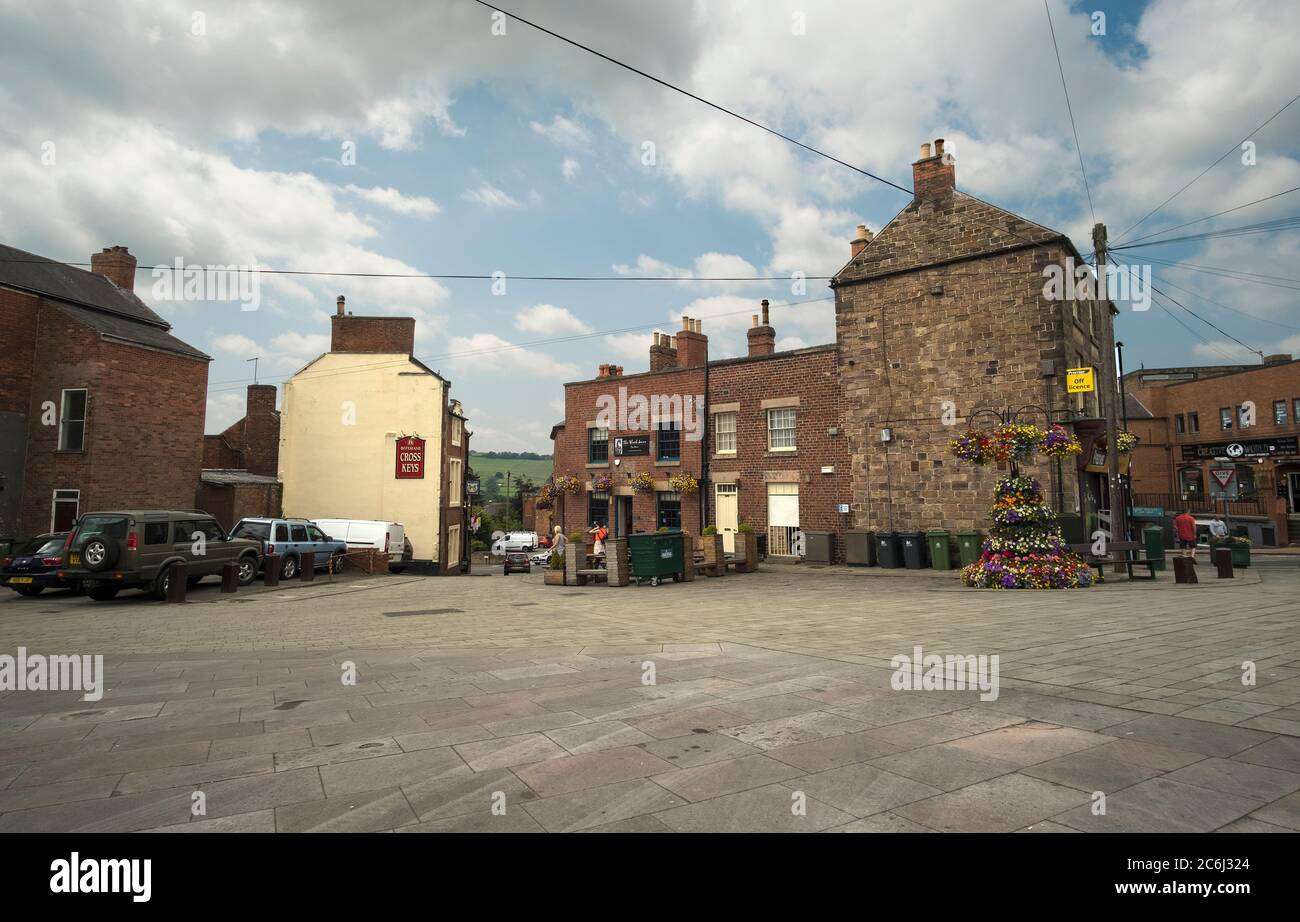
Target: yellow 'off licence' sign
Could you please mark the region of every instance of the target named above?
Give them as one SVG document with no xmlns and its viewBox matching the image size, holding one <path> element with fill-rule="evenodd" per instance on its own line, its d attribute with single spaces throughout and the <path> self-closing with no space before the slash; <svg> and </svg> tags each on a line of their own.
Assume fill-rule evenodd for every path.
<svg viewBox="0 0 1300 922">
<path fill-rule="evenodd" d="M 1094 392 L 1095 388 L 1094 381 L 1094 370 L 1091 366 L 1083 368 L 1072 368 L 1067 370 L 1067 392 L 1074 393 Z"/>
</svg>

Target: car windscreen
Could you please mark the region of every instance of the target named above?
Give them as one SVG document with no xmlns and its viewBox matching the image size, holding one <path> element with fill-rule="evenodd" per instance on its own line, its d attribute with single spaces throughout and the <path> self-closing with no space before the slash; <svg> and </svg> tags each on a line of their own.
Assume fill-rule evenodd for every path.
<svg viewBox="0 0 1300 922">
<path fill-rule="evenodd" d="M 270 523 L 241 521 L 231 533 L 231 538 L 243 538 L 264 541 L 268 540 L 270 536 Z"/>
<path fill-rule="evenodd" d="M 43 536 L 28 542 L 20 551 L 19 554 L 30 556 L 45 556 L 52 555 L 61 551 L 65 540 L 65 536 Z"/>
<path fill-rule="evenodd" d="M 78 537 L 83 539 L 92 535 L 101 535 L 116 539 L 125 539 L 128 531 L 128 519 L 124 516 L 98 515 L 88 515 L 82 519 L 77 529 Z"/>
</svg>

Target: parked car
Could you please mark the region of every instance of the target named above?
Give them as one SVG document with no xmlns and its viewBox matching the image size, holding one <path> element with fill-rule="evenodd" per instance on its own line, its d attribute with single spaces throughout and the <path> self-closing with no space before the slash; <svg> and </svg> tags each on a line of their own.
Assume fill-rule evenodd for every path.
<svg viewBox="0 0 1300 922">
<path fill-rule="evenodd" d="M 532 551 L 539 546 L 538 534 L 533 531 L 517 531 L 506 533 L 494 542 L 493 552 L 497 554 L 504 554 L 513 550 Z"/>
<path fill-rule="evenodd" d="M 381 549 L 389 555 L 389 570 L 399 574 L 412 560 L 405 553 L 407 545 L 404 526 L 399 523 L 374 520 L 352 520 L 319 518 L 312 521 L 333 538 L 346 542 L 348 549 Z"/>
<path fill-rule="evenodd" d="M 24 596 L 36 596 L 46 589 L 63 588 L 78 588 L 77 584 L 60 579 L 57 572 L 64 563 L 64 548 L 69 532 L 58 532 L 38 536 L 20 547 L 10 556 L 4 557 L 0 570 L 0 584 L 9 588 Z"/>
<path fill-rule="evenodd" d="M 509 575 L 513 572 L 524 572 L 526 573 L 531 571 L 531 564 L 529 552 L 524 550 L 513 550 L 506 553 L 504 557 L 504 575 Z"/>
<path fill-rule="evenodd" d="M 260 566 L 261 543 L 227 535 L 213 516 L 198 511 L 135 510 L 91 513 L 79 518 L 65 541 L 66 564 L 56 572 L 61 579 L 79 581 L 93 600 L 112 600 L 122 588 L 140 588 L 163 600 L 167 597 L 169 565 L 178 561 L 186 563 L 187 585 L 195 585 L 206 576 L 220 573 L 226 563 L 237 563 L 239 583 L 246 585 L 253 581 Z"/>
<path fill-rule="evenodd" d="M 313 569 L 337 573 L 342 567 L 348 544 L 327 534 L 316 524 L 302 518 L 281 518 L 251 517 L 241 519 L 232 530 L 232 536 L 253 540 L 261 543 L 263 559 L 273 554 L 279 558 L 280 578 L 287 580 L 298 577 L 301 567 L 301 555 L 309 552 L 315 554 Z"/>
<path fill-rule="evenodd" d="M 550 558 L 554 551 L 548 548 L 544 548 L 530 553 L 530 560 L 532 565 L 545 567 L 549 566 Z"/>
</svg>

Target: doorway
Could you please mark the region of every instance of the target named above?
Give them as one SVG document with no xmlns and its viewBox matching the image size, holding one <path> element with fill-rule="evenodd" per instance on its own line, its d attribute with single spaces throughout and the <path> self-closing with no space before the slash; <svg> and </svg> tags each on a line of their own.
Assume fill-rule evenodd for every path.
<svg viewBox="0 0 1300 922">
<path fill-rule="evenodd" d="M 79 490 L 55 490 L 53 494 L 51 528 L 52 532 L 69 531 L 79 515 Z"/>
<path fill-rule="evenodd" d="M 632 532 L 632 513 L 633 497 L 629 495 L 617 495 L 615 499 L 615 524 L 614 533 L 616 537 L 623 538 L 629 536 Z"/>
<path fill-rule="evenodd" d="M 715 525 L 723 540 L 724 551 L 729 554 L 735 552 L 735 537 L 738 527 L 738 488 L 736 484 L 717 483 L 715 487 Z"/>
<path fill-rule="evenodd" d="M 1300 515 L 1300 471 L 1287 472 L 1288 490 L 1288 514 L 1295 515 Z"/>
</svg>

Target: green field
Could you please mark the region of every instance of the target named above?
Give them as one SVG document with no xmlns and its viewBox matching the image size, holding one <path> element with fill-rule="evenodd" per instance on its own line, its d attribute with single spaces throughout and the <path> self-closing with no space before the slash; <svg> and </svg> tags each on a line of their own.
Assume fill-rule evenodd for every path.
<svg viewBox="0 0 1300 922">
<path fill-rule="evenodd" d="M 470 455 L 470 466 L 480 479 L 485 492 L 489 490 L 489 485 L 497 471 L 502 474 L 502 489 L 504 489 L 504 479 L 506 472 L 510 471 L 512 493 L 519 476 L 522 475 L 540 487 L 552 474 L 552 459 L 533 460 L 487 458 L 471 450 Z"/>
</svg>

